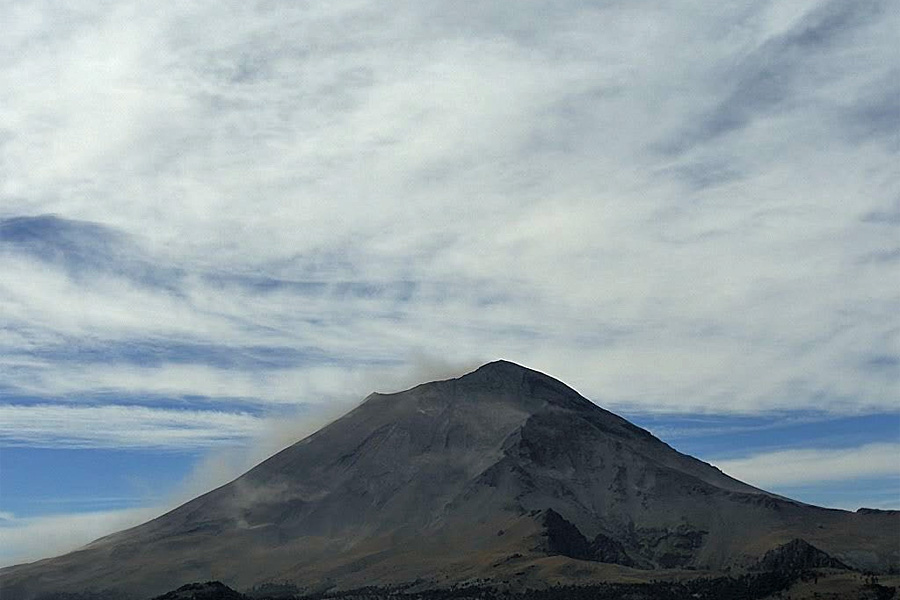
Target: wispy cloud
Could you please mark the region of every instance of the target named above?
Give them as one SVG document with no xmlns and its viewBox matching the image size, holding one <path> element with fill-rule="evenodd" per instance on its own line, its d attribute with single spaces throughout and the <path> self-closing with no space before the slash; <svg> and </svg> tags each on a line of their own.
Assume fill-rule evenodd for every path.
<svg viewBox="0 0 900 600">
<path fill-rule="evenodd" d="M 100 537 L 128 527 L 134 526 L 159 515 L 164 512 L 158 508 L 136 508 L 129 509 L 62 514 L 31 518 L 18 518 L 9 513 L 0 514 L 0 567 L 42 558 L 76 549 Z"/>
<path fill-rule="evenodd" d="M 263 287 L 205 279 L 204 273 L 160 289 L 102 273 L 77 280 L 12 253 L 4 264 L 8 282 L 4 301 L 9 319 L 4 361 L 12 366 L 5 381 L 23 393 L 53 396 L 102 392 L 184 394 L 257 398 L 259 402 L 315 402 L 341 391 L 364 395 L 371 390 L 360 383 L 380 379 L 391 385 L 413 364 L 410 355 L 433 350 L 437 339 L 455 361 L 504 356 L 517 359 L 568 379 L 588 395 L 611 406 L 637 406 L 664 411 L 738 412 L 815 407 L 836 411 L 876 410 L 890 404 L 891 368 L 872 372 L 873 351 L 854 350 L 868 338 L 882 365 L 890 364 L 889 340 L 872 317 L 869 331 L 855 329 L 823 335 L 816 322 L 798 317 L 790 338 L 772 341 L 772 346 L 747 356 L 738 342 L 761 344 L 770 335 L 761 324 L 741 318 L 713 323 L 695 315 L 663 321 L 649 313 L 643 321 L 636 315 L 611 323 L 601 315 L 596 319 L 565 311 L 570 301 L 554 303 L 542 295 L 530 296 L 523 282 L 460 285 L 415 280 L 394 289 L 378 283 L 319 282 L 310 287 L 273 280 Z M 832 350 L 798 355 L 791 365 L 783 361 L 784 353 L 797 344 L 807 345 L 818 339 Z M 824 369 L 834 360 L 854 360 L 840 368 L 861 374 L 849 381 L 829 375 Z M 678 395 L 660 395 L 666 386 L 681 390 Z M 646 371 L 639 380 L 627 382 L 628 375 Z M 770 322 L 773 316 L 757 310 L 760 320 Z M 870 302 L 868 310 L 878 314 L 882 307 Z M 727 378 L 721 370 L 740 364 Z M 752 322 L 755 332 L 740 330 Z"/>
<path fill-rule="evenodd" d="M 11 398 L 24 395 L 55 401 L 118 394 L 129 396 L 189 395 L 261 405 L 317 402 L 410 384 L 420 354 L 440 355 L 455 365 L 504 357 L 550 372 L 608 408 L 650 413 L 754 414 L 806 410 L 843 414 L 895 411 L 900 303 L 896 294 L 896 198 L 895 49 L 900 13 L 890 2 L 783 1 L 746 5 L 700 2 L 673 9 L 664 3 L 500 4 L 462 10 L 450 2 L 400 3 L 391 12 L 350 0 L 322 6 L 191 2 L 149 10 L 139 2 L 3 5 L 0 142 L 0 388 Z"/>
<path fill-rule="evenodd" d="M 900 382 L 898 244 L 898 6 L 886 0 L 774 0 L 762 3 L 585 2 L 460 4 L 428 0 L 381 6 L 350 0 L 314 4 L 230 1 L 165 3 L 31 0 L 0 2 L 0 331 L 0 445 L 207 453 L 174 502 L 219 485 L 375 391 L 395 391 L 422 381 L 458 375 L 489 359 L 508 358 L 557 376 L 606 408 L 645 418 L 685 444 L 704 436 L 703 456 L 734 456 L 718 449 L 718 439 L 761 432 L 813 416 L 823 422 L 895 414 Z M 718 462 L 723 469 L 760 486 L 845 484 L 863 477 L 895 480 L 897 443 L 879 443 L 835 450 L 825 442 L 861 443 L 836 434 L 786 448 Z M 151 510 L 27 520 L 0 514 L 3 560 L 60 551 L 150 516 Z M 881 507 L 891 486 L 863 490 Z M 854 494 L 829 501 L 852 505 Z"/>
<path fill-rule="evenodd" d="M 872 28 L 883 16 L 888 7 L 887 3 L 880 0 L 869 0 L 849 4 L 834 0 L 819 3 L 797 19 L 784 31 L 760 40 L 756 46 L 738 54 L 723 78 L 723 86 L 727 91 L 724 98 L 698 120 L 696 125 L 679 133 L 672 142 L 674 149 L 683 152 L 752 125 L 755 120 L 795 110 L 801 101 L 806 106 L 820 104 L 817 99 L 807 95 L 815 90 L 817 82 L 808 67 L 822 63 L 822 55 L 839 48 L 846 48 Z"/>
<path fill-rule="evenodd" d="M 13 405 L 0 405 L 0 442 L 4 445 L 23 445 L 59 448 L 163 448 L 188 449 L 243 442 L 263 430 L 262 419 L 248 414 L 213 411 L 176 410 L 134 406 L 119 406 Z"/>
<path fill-rule="evenodd" d="M 900 443 L 874 443 L 850 448 L 810 448 L 773 451 L 736 459 L 712 461 L 721 469 L 730 475 L 747 482 L 761 487 L 789 485 L 794 486 L 816 483 L 844 481 L 877 477 L 900 477 Z"/>
</svg>

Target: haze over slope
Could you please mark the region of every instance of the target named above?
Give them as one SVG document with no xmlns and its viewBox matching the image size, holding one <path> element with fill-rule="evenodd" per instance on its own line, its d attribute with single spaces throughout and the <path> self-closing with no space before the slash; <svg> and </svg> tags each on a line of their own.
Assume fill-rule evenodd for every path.
<svg viewBox="0 0 900 600">
<path fill-rule="evenodd" d="M 0 570 L 4 600 L 26 599 L 47 591 L 113 590 L 139 597 L 172 589 L 188 581 L 219 579 L 238 589 L 269 581 L 348 587 L 425 579 L 437 585 L 476 577 L 499 578 L 525 572 L 543 580 L 569 572 L 578 563 L 583 581 L 597 576 L 604 563 L 616 563 L 620 569 L 747 567 L 778 545 L 800 537 L 847 566 L 876 570 L 895 569 L 900 562 L 896 540 L 898 514 L 851 513 L 808 506 L 749 486 L 704 463 L 677 452 L 646 431 L 597 406 L 552 377 L 505 361 L 496 361 L 460 378 L 424 384 L 396 394 L 373 394 L 348 414 L 267 460 L 234 481 L 143 525 L 99 540 L 84 549 L 58 558 Z"/>
</svg>

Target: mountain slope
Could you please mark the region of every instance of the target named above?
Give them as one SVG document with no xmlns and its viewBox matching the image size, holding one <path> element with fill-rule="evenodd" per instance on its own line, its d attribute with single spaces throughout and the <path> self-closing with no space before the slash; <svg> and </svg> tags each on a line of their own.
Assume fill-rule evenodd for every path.
<svg viewBox="0 0 900 600">
<path fill-rule="evenodd" d="M 397 394 L 373 394 L 349 414 L 265 461 L 236 480 L 139 527 L 115 534 L 68 555 L 0 571 L 4 600 L 34 597 L 38 592 L 111 589 L 140 598 L 160 593 L 190 581 L 218 579 L 237 589 L 269 581 L 293 581 L 303 586 L 355 586 L 427 579 L 436 585 L 478 577 L 554 577 L 569 573 L 576 564 L 585 580 L 614 568 L 599 562 L 618 563 L 615 569 L 697 568 L 708 569 L 751 566 L 771 548 L 800 537 L 847 565 L 874 570 L 893 568 L 900 562 L 894 534 L 900 521 L 895 515 L 850 513 L 808 506 L 751 487 L 696 459 L 680 454 L 644 430 L 596 406 L 554 378 L 501 360 L 460 378 L 424 384 Z"/>
</svg>

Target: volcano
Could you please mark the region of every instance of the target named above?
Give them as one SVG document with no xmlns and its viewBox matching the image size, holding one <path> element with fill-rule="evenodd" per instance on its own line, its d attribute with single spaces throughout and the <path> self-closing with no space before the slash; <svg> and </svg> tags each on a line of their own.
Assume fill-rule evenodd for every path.
<svg viewBox="0 0 900 600">
<path fill-rule="evenodd" d="M 143 525 L 108 536 L 66 555 L 0 570 L 0 589 L 4 600 L 28 600 L 59 591 L 145 599 L 193 581 L 218 580 L 237 590 L 273 582 L 290 582 L 303 589 L 339 589 L 413 582 L 438 587 L 466 581 L 588 582 L 650 572 L 752 570 L 762 564 L 798 563 L 881 572 L 898 570 L 900 514 L 881 511 L 850 512 L 810 506 L 742 483 L 710 465 L 675 450 L 646 431 L 594 404 L 558 380 L 507 361 L 496 361 L 459 378 L 423 384 L 401 393 L 370 395 L 353 411 L 263 462 L 235 480 Z"/>
</svg>

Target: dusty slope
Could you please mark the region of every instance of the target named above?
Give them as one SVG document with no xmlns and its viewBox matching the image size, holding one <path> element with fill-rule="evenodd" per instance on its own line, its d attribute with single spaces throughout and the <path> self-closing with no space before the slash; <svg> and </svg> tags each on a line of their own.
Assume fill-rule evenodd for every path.
<svg viewBox="0 0 900 600">
<path fill-rule="evenodd" d="M 229 484 L 196 499 L 147 524 L 110 536 L 68 555 L 0 571 L 3 600 L 19 600 L 50 590 L 115 589 L 141 598 L 164 592 L 189 581 L 220 580 L 237 589 L 272 580 L 347 587 L 425 578 L 440 583 L 478 577 L 581 578 L 627 576 L 628 568 L 594 562 L 599 558 L 641 568 L 721 568 L 748 565 L 776 545 L 801 537 L 850 566 L 883 570 L 898 565 L 898 515 L 850 513 L 807 506 L 765 492 L 732 479 L 711 466 L 677 452 L 647 432 L 598 407 L 551 377 L 499 360 L 458 379 L 426 384 L 395 395 L 374 394 L 346 416 L 276 455 Z M 567 525 L 548 532 L 548 511 L 558 514 Z M 595 549 L 583 556 L 564 549 L 570 547 Z M 591 560 L 547 556 L 561 553 Z"/>
</svg>

